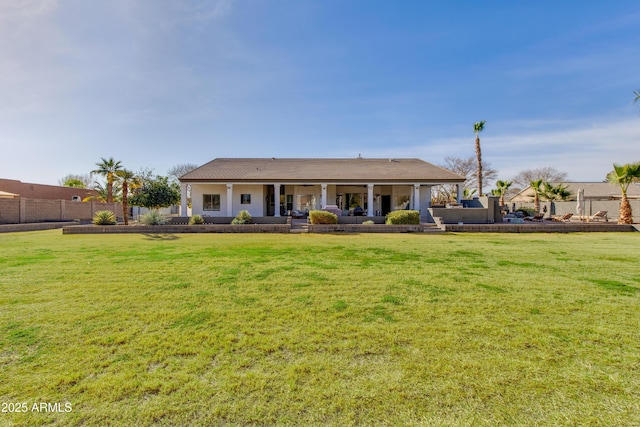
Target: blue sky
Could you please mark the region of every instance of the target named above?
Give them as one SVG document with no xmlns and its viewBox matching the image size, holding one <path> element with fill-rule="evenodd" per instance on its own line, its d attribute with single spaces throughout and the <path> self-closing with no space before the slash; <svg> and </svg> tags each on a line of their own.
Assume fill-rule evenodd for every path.
<svg viewBox="0 0 640 427">
<path fill-rule="evenodd" d="M 507 180 L 523 169 L 551 166 L 568 173 L 570 180 L 601 181 L 614 163 L 640 161 L 640 106 L 633 104 L 633 90 L 640 89 L 640 5 L 637 1 L 595 2 L 573 1 L 489 1 L 255 0 L 179 1 L 157 0 L 26 0 L 0 2 L 0 177 L 54 185 L 65 174 L 89 172 L 102 157 L 113 157 L 134 171 L 147 166 L 160 175 L 176 163 L 202 163 L 221 157 L 413 157 L 442 165 L 445 156 L 474 156 L 473 122 L 487 120 L 481 139 L 484 159 L 499 171 L 499 178 Z"/>
</svg>

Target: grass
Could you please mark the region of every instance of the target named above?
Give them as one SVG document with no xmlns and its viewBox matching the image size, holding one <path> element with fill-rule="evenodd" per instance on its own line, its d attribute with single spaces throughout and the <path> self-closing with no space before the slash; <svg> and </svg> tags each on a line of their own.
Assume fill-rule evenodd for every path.
<svg viewBox="0 0 640 427">
<path fill-rule="evenodd" d="M 0 425 L 337 425 L 640 425 L 640 235 L 633 233 L 502 235 L 497 234 L 417 235 L 61 235 L 59 230 L 0 235 L 0 404 L 27 402 L 30 411 L 23 413 L 0 413 Z M 71 412 L 34 412 L 31 405 L 41 402 L 71 404 Z"/>
</svg>

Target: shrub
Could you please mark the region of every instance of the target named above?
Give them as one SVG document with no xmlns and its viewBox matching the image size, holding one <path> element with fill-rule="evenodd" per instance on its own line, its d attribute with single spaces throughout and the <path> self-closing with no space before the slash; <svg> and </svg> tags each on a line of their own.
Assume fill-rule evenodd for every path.
<svg viewBox="0 0 640 427">
<path fill-rule="evenodd" d="M 156 210 L 153 210 L 145 214 L 140 217 L 140 222 L 145 225 L 162 225 L 166 224 L 168 220 L 167 217 Z"/>
<path fill-rule="evenodd" d="M 309 219 L 311 224 L 338 224 L 338 219 L 337 215 L 327 211 L 317 210 L 311 210 L 309 213 Z"/>
<path fill-rule="evenodd" d="M 189 221 L 189 225 L 197 225 L 204 224 L 204 219 L 201 215 L 197 214 L 196 214 L 192 216 Z"/>
<path fill-rule="evenodd" d="M 365 221 L 361 224 L 364 225 L 372 225 L 376 224 L 373 222 L 375 221 L 369 220 Z"/>
<path fill-rule="evenodd" d="M 252 217 L 248 211 L 246 210 L 241 210 L 237 215 L 232 221 L 231 224 L 251 224 L 252 222 Z"/>
<path fill-rule="evenodd" d="M 416 225 L 420 224 L 420 215 L 419 211 L 413 210 L 398 210 L 390 212 L 386 216 L 385 224 L 414 224 Z"/>
<path fill-rule="evenodd" d="M 93 225 L 116 225 L 116 218 L 114 212 L 107 210 L 103 210 L 95 213 L 92 219 Z"/>
</svg>

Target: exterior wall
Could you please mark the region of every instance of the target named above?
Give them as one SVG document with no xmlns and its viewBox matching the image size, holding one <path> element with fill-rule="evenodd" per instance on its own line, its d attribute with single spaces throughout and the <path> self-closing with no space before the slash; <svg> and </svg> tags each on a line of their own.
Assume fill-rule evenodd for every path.
<svg viewBox="0 0 640 427">
<path fill-rule="evenodd" d="M 235 184 L 233 187 L 233 198 L 232 202 L 233 214 L 234 216 L 242 210 L 248 210 L 252 217 L 260 217 L 264 216 L 266 200 L 263 185 L 241 185 Z M 241 194 L 251 194 L 251 204 L 241 204 Z M 225 190 L 225 200 L 226 198 L 226 188 Z"/>
<path fill-rule="evenodd" d="M 191 194 L 192 196 L 192 214 L 199 214 L 203 216 L 220 217 L 228 217 L 227 212 L 228 203 L 232 203 L 233 214 L 234 216 L 241 210 L 247 210 L 253 216 L 260 217 L 264 216 L 265 197 L 263 185 L 255 185 L 233 184 L 233 196 L 232 200 L 227 200 L 227 188 L 226 184 L 192 184 Z M 220 211 L 205 211 L 203 208 L 203 194 L 220 194 Z M 241 194 L 251 194 L 251 204 L 241 204 Z"/>
<path fill-rule="evenodd" d="M 585 202 L 584 217 L 591 216 L 599 211 L 607 211 L 609 220 L 616 221 L 619 216 L 620 200 L 614 200 L 601 201 L 593 200 L 587 200 Z M 574 200 L 567 202 L 554 202 L 555 208 L 555 215 L 563 215 L 567 213 L 573 213 L 577 218 L 577 212 L 576 208 L 577 204 Z M 633 215 L 634 223 L 640 223 L 640 200 L 630 200 Z M 544 206 L 547 206 L 547 216 L 551 211 L 550 202 L 540 202 L 541 213 Z M 533 203 L 516 203 L 516 208 L 524 207 L 533 208 Z M 511 204 L 507 204 L 510 210 L 512 208 Z"/>
<path fill-rule="evenodd" d="M 13 199 L 0 199 L 0 224 L 5 224 L 20 223 L 20 199 L 17 198 Z"/>
<path fill-rule="evenodd" d="M 54 221 L 77 220 L 86 221 L 91 220 L 95 212 L 101 210 L 110 210 L 114 212 L 119 219 L 122 215 L 122 205 L 118 203 L 82 202 L 74 202 L 66 200 L 55 200 L 39 199 L 20 198 L 16 199 L 0 199 L 0 224 L 34 223 L 48 221 Z"/>
</svg>

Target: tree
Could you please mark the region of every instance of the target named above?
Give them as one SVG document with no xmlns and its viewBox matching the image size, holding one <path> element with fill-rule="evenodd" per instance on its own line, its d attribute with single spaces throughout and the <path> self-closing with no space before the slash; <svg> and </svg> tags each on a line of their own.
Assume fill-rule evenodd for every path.
<svg viewBox="0 0 640 427">
<path fill-rule="evenodd" d="M 97 195 L 85 197 L 82 201 L 92 201 L 107 202 L 107 190 L 100 182 L 95 182 L 91 185 L 91 189 L 97 192 Z M 119 200 L 121 196 L 121 188 L 117 181 L 113 183 L 112 190 L 112 195 L 114 200 Z"/>
<path fill-rule="evenodd" d="M 164 207 L 168 207 L 180 203 L 180 189 L 178 183 L 169 183 L 168 177 L 158 176 L 154 178 L 145 180 L 137 191 L 135 195 L 131 197 L 129 201 L 132 205 L 141 206 L 150 209 L 158 209 Z"/>
<path fill-rule="evenodd" d="M 84 182 L 78 179 L 67 179 L 62 185 L 66 187 L 76 188 L 80 188 L 82 189 L 86 188 L 86 186 Z"/>
<path fill-rule="evenodd" d="M 631 183 L 640 181 L 640 162 L 633 164 L 625 164 L 623 165 L 613 164 L 614 170 L 607 175 L 607 181 L 612 184 L 619 185 L 621 190 L 621 194 L 620 213 L 618 221 L 619 224 L 632 224 L 633 222 L 632 209 L 627 197 L 627 192 L 628 188 Z"/>
<path fill-rule="evenodd" d="M 523 170 L 514 177 L 512 178 L 512 182 L 519 187 L 523 188 L 529 185 L 533 181 L 540 180 L 554 183 L 566 181 L 567 174 L 552 167 L 544 167 L 540 168 Z"/>
<path fill-rule="evenodd" d="M 198 168 L 199 165 L 191 163 L 185 163 L 183 164 L 179 164 L 172 167 L 167 171 L 168 177 L 173 181 L 177 181 L 182 176 Z"/>
<path fill-rule="evenodd" d="M 140 186 L 140 181 L 138 177 L 133 172 L 126 169 L 121 169 L 116 172 L 117 179 L 121 182 L 122 186 L 122 204 L 124 224 L 128 226 L 128 201 L 129 189 L 132 188 L 134 189 Z"/>
<path fill-rule="evenodd" d="M 106 193 L 107 191 L 107 202 L 109 203 L 113 202 L 113 183 L 115 179 L 115 173 L 123 168 L 120 161 L 114 161 L 113 156 L 107 160 L 101 157 L 101 163 L 96 163 L 97 168 L 91 172 L 97 174 L 104 176 L 106 178 L 107 184 Z"/>
<path fill-rule="evenodd" d="M 542 186 L 543 182 L 542 178 L 537 180 L 531 181 L 529 185 L 533 189 L 534 193 L 534 209 L 536 214 L 539 214 L 540 210 L 540 197 L 543 193 L 543 188 Z"/>
<path fill-rule="evenodd" d="M 477 162 L 477 183 L 478 195 L 483 196 L 482 187 L 483 182 L 481 150 L 479 134 L 484 128 L 485 122 L 483 119 L 482 121 L 474 123 L 474 131 L 476 136 L 475 141 L 475 147 Z"/>
<path fill-rule="evenodd" d="M 635 92 L 634 90 L 634 94 L 636 97 L 634 100 L 635 104 L 636 103 L 640 102 L 640 90 L 636 90 Z"/>
<path fill-rule="evenodd" d="M 513 182 L 508 180 L 502 181 L 503 180 L 499 180 L 496 182 L 496 186 L 495 195 L 498 195 L 500 198 L 499 203 L 502 208 L 504 205 L 504 198 L 507 191 L 511 186 Z"/>
<path fill-rule="evenodd" d="M 464 177 L 465 177 L 464 189 L 477 189 L 477 166 L 475 157 L 462 158 L 452 156 L 448 156 L 444 158 L 444 163 L 440 166 Z M 442 185 L 437 187 L 435 192 L 437 195 L 436 201 L 440 203 L 457 199 L 457 194 L 455 186 L 449 185 Z M 483 162 L 483 185 L 489 185 L 498 175 L 498 171 L 492 168 L 489 163 Z"/>
<path fill-rule="evenodd" d="M 76 188 L 90 188 L 90 187 L 94 180 L 92 174 L 68 174 L 58 180 L 59 185 L 64 186 Z"/>
<path fill-rule="evenodd" d="M 572 194 L 568 189 L 568 186 L 562 183 L 555 185 L 551 183 L 547 182 L 543 182 L 541 186 L 541 192 L 540 197 L 547 201 L 551 202 L 552 207 L 553 206 L 553 202 L 558 201 L 563 201 L 568 199 Z M 554 212 L 553 213 L 553 207 L 549 212 L 550 218 Z"/>
</svg>

